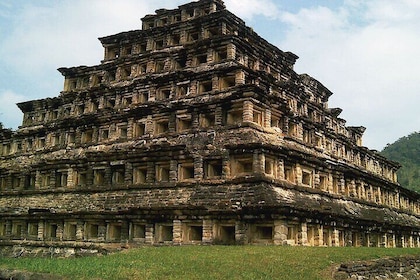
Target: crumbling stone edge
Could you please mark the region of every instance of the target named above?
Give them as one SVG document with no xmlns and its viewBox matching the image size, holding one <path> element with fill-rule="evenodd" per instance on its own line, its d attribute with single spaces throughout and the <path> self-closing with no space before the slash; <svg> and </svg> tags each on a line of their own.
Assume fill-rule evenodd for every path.
<svg viewBox="0 0 420 280">
<path fill-rule="evenodd" d="M 413 280 L 420 279 L 420 255 L 413 256 L 405 256 L 384 258 L 366 261 L 358 261 L 340 264 L 333 274 L 333 280 L 355 279 L 359 280 L 382 279 L 386 279 Z"/>
<path fill-rule="evenodd" d="M 23 257 L 49 257 L 53 258 L 62 257 L 66 258 L 71 257 L 96 256 L 105 255 L 109 253 L 114 251 L 118 251 L 121 247 L 116 247 L 93 245 L 80 246 L 80 245 L 59 246 L 53 245 L 49 246 L 46 243 L 41 245 L 34 244 L 4 245 L 0 246 L 0 257 L 18 258 Z"/>
</svg>

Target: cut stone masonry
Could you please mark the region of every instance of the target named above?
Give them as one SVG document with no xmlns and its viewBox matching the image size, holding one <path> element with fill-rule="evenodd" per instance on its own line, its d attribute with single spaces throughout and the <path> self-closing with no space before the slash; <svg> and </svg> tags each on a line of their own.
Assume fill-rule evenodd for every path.
<svg viewBox="0 0 420 280">
<path fill-rule="evenodd" d="M 328 108 L 328 100 L 332 93 L 318 81 L 306 74 L 297 74 L 292 68 L 298 56 L 289 52 L 283 52 L 260 37 L 240 19 L 228 11 L 221 0 L 199 0 L 171 10 L 161 9 L 142 18 L 142 29 L 100 38 L 104 51 L 104 60 L 98 65 L 57 69 L 64 77 L 64 90 L 56 97 L 24 102 L 17 104 L 24 114 L 22 125 L 15 131 L 0 129 L 0 245 L 8 246 L 30 241 L 32 246 L 99 246 L 110 244 L 255 244 L 331 246 L 420 247 L 420 195 L 398 185 L 396 175 L 399 165 L 362 146 L 363 127 L 347 127 L 345 120 L 340 118 L 341 108 Z"/>
</svg>

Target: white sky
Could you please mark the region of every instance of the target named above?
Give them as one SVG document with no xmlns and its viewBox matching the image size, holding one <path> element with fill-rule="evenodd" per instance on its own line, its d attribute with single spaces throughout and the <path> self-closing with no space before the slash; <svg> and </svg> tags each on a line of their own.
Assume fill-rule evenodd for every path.
<svg viewBox="0 0 420 280">
<path fill-rule="evenodd" d="M 420 129 L 420 70 L 420 20 L 420 1 L 413 0 L 224 0 L 227 8 L 241 18 L 261 36 L 284 51 L 290 51 L 299 56 L 295 69 L 299 73 L 307 73 L 321 82 L 334 93 L 329 102 L 330 107 L 339 107 L 343 109 L 342 118 L 346 119 L 349 126 L 366 126 L 367 130 L 364 137 L 364 145 L 372 149 L 382 150 L 385 145 Z M 17 128 L 21 124 L 22 116 L 15 103 L 35 99 L 58 96 L 63 87 L 63 78 L 56 68 L 99 64 L 103 56 L 103 49 L 97 38 L 125 31 L 141 28 L 140 18 L 160 8 L 175 8 L 189 0 L 62 0 L 58 1 L 44 0 L 0 0 L 0 121 L 7 127 Z"/>
</svg>

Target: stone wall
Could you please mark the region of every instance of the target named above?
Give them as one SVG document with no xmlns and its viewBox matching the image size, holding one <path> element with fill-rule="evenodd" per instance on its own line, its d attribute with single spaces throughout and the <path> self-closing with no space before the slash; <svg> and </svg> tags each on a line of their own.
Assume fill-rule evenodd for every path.
<svg viewBox="0 0 420 280">
<path fill-rule="evenodd" d="M 105 255 L 109 253 L 107 252 L 118 250 L 108 245 L 104 244 L 103 246 L 93 245 L 82 245 L 74 243 L 72 244 L 61 244 L 61 247 L 51 243 L 37 244 L 34 242 L 28 241 L 18 245 L 6 244 L 1 244 L 0 249 L 0 257 L 16 258 L 25 257 L 39 257 L 43 258 L 48 257 L 63 257 L 67 258 L 72 257 L 95 256 Z"/>
<path fill-rule="evenodd" d="M 361 261 L 342 264 L 338 269 L 334 276 L 334 280 L 354 279 L 361 280 L 368 279 L 396 279 L 405 280 L 403 279 L 413 280 L 420 279 L 420 256 L 404 256 L 402 257 L 387 258 L 369 261 Z"/>
</svg>

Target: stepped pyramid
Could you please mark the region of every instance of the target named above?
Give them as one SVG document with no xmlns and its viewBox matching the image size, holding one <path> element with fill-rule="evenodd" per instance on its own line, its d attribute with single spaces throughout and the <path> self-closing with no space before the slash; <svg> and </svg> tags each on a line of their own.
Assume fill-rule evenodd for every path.
<svg viewBox="0 0 420 280">
<path fill-rule="evenodd" d="M 142 18 L 142 29 L 99 38 L 104 48 L 104 60 L 94 66 L 82 66 L 57 69 L 64 77 L 64 90 L 56 97 L 24 102 L 17 104 L 24 114 L 22 125 L 15 131 L 2 130 L 0 134 L 0 246 L 22 245 L 28 248 L 56 248 L 68 253 L 75 248 L 89 248 L 93 246 L 155 244 L 263 244 L 325 246 L 420 247 L 419 194 L 401 187 L 396 181 L 396 171 L 400 166 L 361 145 L 365 127 L 348 127 L 345 120 L 339 117 L 341 109 L 328 107 L 328 99 L 333 93 L 309 75 L 296 73 L 292 68 L 298 58 L 294 53 L 282 51 L 259 36 L 239 18 L 227 10 L 222 0 L 201 0 L 183 5 L 171 10 L 161 9 Z"/>
</svg>

